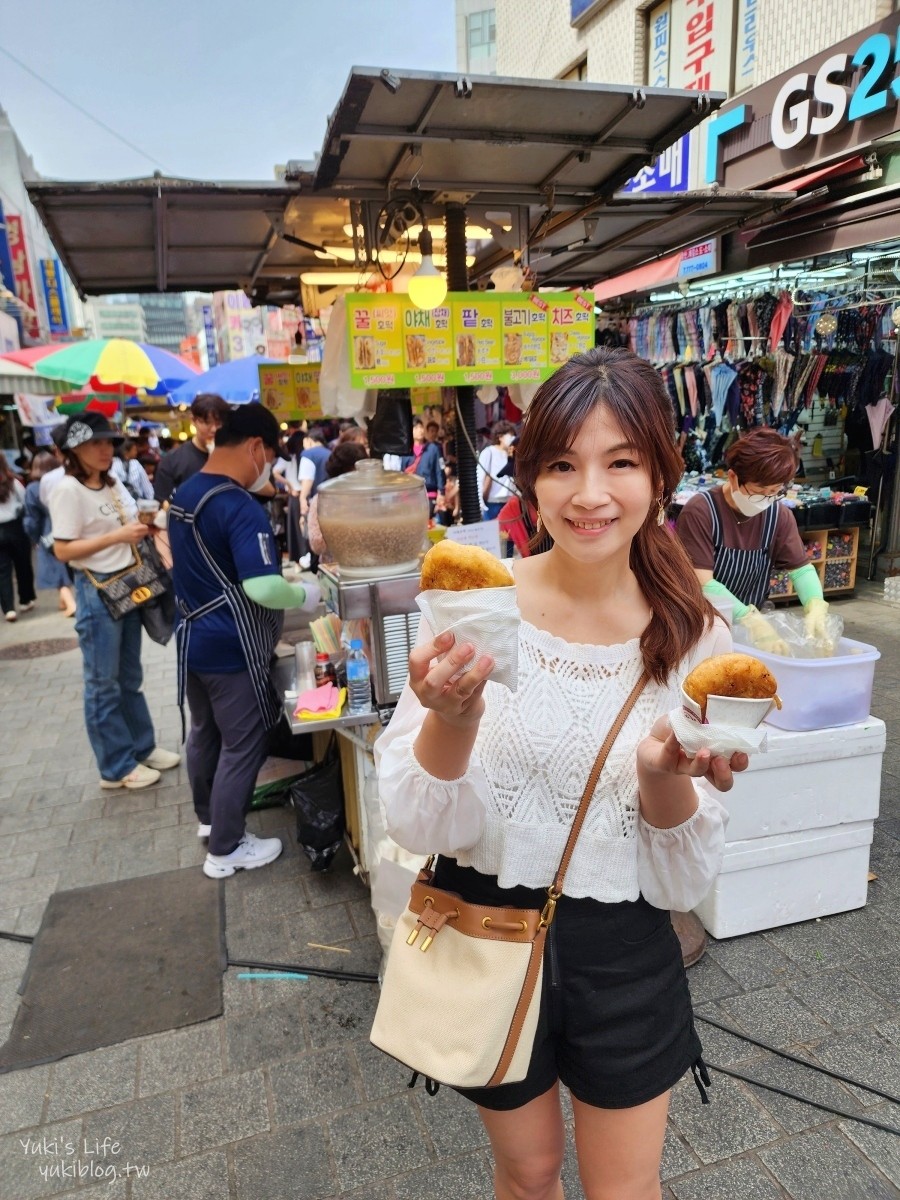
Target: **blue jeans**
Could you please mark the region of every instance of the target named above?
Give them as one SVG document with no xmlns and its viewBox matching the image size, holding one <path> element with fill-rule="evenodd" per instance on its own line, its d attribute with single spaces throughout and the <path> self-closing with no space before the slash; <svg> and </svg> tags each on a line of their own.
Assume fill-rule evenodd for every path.
<svg viewBox="0 0 900 1200">
<path fill-rule="evenodd" d="M 154 728 L 142 687 L 141 647 L 142 627 L 139 614 L 133 611 L 118 621 L 112 619 L 95 588 L 82 571 L 75 570 L 75 588 L 77 612 L 75 625 L 83 658 L 85 724 L 90 742 L 103 780 L 121 780 L 152 753 L 156 743 Z M 95 574 L 101 580 L 109 576 Z"/>
</svg>

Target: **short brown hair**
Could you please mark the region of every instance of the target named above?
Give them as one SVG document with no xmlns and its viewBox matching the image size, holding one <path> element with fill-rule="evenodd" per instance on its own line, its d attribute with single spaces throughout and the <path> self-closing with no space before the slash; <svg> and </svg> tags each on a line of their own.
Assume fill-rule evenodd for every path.
<svg viewBox="0 0 900 1200">
<path fill-rule="evenodd" d="M 502 437 L 508 434 L 515 434 L 516 430 L 515 425 L 506 420 L 498 420 L 491 426 L 490 433 L 490 440 L 493 445 L 497 445 Z"/>
<path fill-rule="evenodd" d="M 771 427 L 763 426 L 751 430 L 741 435 L 725 454 L 725 463 L 735 474 L 741 487 L 747 483 L 763 486 L 786 485 L 794 478 L 799 464 L 799 456 L 792 442 Z"/>
<path fill-rule="evenodd" d="M 697 576 L 682 546 L 667 529 L 657 524 L 658 506 L 667 507 L 682 476 L 682 464 L 675 448 L 675 431 L 672 404 L 658 373 L 650 364 L 626 350 L 599 347 L 573 357 L 538 388 L 525 417 L 516 452 L 516 481 L 525 503 L 537 509 L 535 485 L 541 470 L 571 447 L 586 420 L 602 405 L 618 424 L 626 440 L 636 447 L 653 484 L 655 501 L 630 546 L 630 566 L 654 615 L 639 640 L 645 669 L 656 682 L 663 684 L 711 626 L 715 613 L 701 591 Z"/>
</svg>

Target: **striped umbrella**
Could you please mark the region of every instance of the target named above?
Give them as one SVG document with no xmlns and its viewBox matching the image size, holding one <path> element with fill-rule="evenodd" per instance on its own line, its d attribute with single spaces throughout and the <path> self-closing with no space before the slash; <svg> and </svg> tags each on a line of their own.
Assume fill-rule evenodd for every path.
<svg viewBox="0 0 900 1200">
<path fill-rule="evenodd" d="M 36 373 L 52 378 L 61 378 L 77 386 L 88 386 L 96 392 L 131 394 L 141 391 L 150 396 L 163 396 L 194 378 L 198 373 L 195 368 L 179 357 L 159 347 L 123 339 L 114 338 L 90 340 L 73 343 L 44 356 L 35 365 Z"/>
</svg>

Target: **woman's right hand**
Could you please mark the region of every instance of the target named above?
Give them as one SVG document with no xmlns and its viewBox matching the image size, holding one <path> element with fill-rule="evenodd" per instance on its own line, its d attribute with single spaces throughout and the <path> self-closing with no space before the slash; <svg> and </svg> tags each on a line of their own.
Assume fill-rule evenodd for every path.
<svg viewBox="0 0 900 1200">
<path fill-rule="evenodd" d="M 117 540 L 131 545 L 135 545 L 150 534 L 151 531 L 149 526 L 139 521 L 135 520 L 122 526 Z"/>
<path fill-rule="evenodd" d="M 457 646 L 453 633 L 445 633 L 413 650 L 409 659 L 409 678 L 411 688 L 423 707 L 436 713 L 449 724 L 462 728 L 478 724 L 484 711 L 483 693 L 485 684 L 495 664 L 491 656 L 481 656 L 471 669 L 462 674 L 458 674 L 471 659 L 475 649 L 471 643 L 464 642 Z"/>
</svg>

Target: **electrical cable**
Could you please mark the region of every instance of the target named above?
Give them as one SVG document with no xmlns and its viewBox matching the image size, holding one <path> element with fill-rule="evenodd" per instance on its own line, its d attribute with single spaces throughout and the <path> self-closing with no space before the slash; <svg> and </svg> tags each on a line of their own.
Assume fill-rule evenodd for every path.
<svg viewBox="0 0 900 1200">
<path fill-rule="evenodd" d="M 33 936 L 18 934 L 11 932 L 0 931 L 0 939 L 7 940 L 14 942 L 25 944 L 32 944 L 35 940 Z"/>
<path fill-rule="evenodd" d="M 227 956 L 227 966 L 266 971 L 274 971 L 293 974 L 306 974 L 341 981 L 363 983 L 379 983 L 378 976 L 364 972 L 343 971 L 326 968 L 254 961 L 252 960 L 234 959 Z"/>
<path fill-rule="evenodd" d="M 0 52 L 54 93 L 60 98 L 132 150 L 170 175 L 172 173 L 155 158 L 147 153 L 106 124 L 64 93 L 0 44 Z"/>
</svg>

